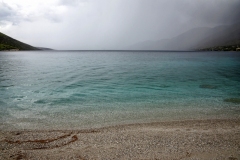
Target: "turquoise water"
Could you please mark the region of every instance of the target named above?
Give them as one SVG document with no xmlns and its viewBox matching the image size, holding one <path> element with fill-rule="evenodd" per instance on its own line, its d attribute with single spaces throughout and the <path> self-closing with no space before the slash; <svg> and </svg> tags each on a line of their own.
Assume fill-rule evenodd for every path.
<svg viewBox="0 0 240 160">
<path fill-rule="evenodd" d="M 211 118 L 240 118 L 240 52 L 140 52 L 82 51 L 74 51 L 76 52 L 64 51 L 59 52 L 0 52 L 0 129 L 77 129 L 97 127 L 119 124 L 172 120 Z"/>
</svg>

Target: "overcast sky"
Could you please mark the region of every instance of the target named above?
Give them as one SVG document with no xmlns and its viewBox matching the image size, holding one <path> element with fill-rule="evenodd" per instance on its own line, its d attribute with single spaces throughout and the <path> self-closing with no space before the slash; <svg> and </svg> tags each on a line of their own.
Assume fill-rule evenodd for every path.
<svg viewBox="0 0 240 160">
<path fill-rule="evenodd" d="M 240 0 L 49 0 L 45 1 L 41 0 L 0 0 L 0 32 L 4 33 L 14 38 L 34 46 L 47 47 L 57 49 L 124 49 L 124 47 L 138 42 L 149 40 L 158 40 L 173 37 L 192 28 L 199 27 L 211 27 L 224 24 L 230 24 L 239 22 L 240 16 Z"/>
</svg>

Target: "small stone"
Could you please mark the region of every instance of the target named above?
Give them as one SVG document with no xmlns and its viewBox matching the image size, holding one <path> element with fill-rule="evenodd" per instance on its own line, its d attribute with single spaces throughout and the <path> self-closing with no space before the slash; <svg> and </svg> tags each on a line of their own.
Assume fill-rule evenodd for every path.
<svg viewBox="0 0 240 160">
<path fill-rule="evenodd" d="M 227 159 L 232 160 L 239 160 L 235 157 L 231 156 Z"/>
</svg>

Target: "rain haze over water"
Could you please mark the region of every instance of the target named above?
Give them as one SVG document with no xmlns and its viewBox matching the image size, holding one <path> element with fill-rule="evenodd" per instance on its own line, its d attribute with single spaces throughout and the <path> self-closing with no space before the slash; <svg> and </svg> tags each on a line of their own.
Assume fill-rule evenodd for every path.
<svg viewBox="0 0 240 160">
<path fill-rule="evenodd" d="M 55 49 L 92 50 L 119 49 L 127 49 L 129 45 L 145 41 L 152 41 L 175 37 L 180 34 L 193 28 L 202 27 L 211 27 L 230 24 L 239 23 L 240 11 L 240 0 L 193 0 L 153 0 L 149 1 L 143 0 L 116 0 L 112 1 L 106 0 L 50 0 L 46 1 L 38 0 L 2 0 L 0 3 L 0 31 L 23 42 L 40 47 L 46 47 Z"/>
</svg>

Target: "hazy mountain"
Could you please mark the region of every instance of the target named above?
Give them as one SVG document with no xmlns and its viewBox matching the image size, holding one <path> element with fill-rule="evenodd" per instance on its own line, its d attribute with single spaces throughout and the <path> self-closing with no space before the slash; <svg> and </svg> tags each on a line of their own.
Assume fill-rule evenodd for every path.
<svg viewBox="0 0 240 160">
<path fill-rule="evenodd" d="M 212 28 L 205 27 L 197 28 L 192 29 L 175 37 L 171 38 L 173 39 L 154 41 L 147 41 L 139 43 L 129 46 L 128 50 L 129 49 L 151 50 L 195 50 L 199 49 L 212 47 L 217 46 L 236 45 L 240 45 L 240 24 L 236 24 L 232 25 L 229 25 L 219 26 Z"/>
<path fill-rule="evenodd" d="M 53 50 L 55 49 L 41 47 L 35 47 L 37 48 L 44 51 L 44 50 L 47 51 Z"/>
<path fill-rule="evenodd" d="M 22 50 L 41 50 L 37 48 L 32 46 L 19 41 L 8 36 L 0 32 L 0 50 L 9 50 L 13 49 Z"/>
</svg>

